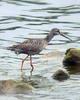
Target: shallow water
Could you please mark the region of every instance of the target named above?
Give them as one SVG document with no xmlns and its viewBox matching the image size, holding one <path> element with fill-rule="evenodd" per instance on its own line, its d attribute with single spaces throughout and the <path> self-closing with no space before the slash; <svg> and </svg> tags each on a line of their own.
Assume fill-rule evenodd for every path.
<svg viewBox="0 0 80 100">
<path fill-rule="evenodd" d="M 38 86 L 34 86 L 36 87 L 31 93 L 25 94 L 2 95 L 0 96 L 0 100 L 46 100 L 80 100 L 80 78 L 79 80 L 80 75 L 71 75 L 70 79 L 66 81 L 62 82 L 60 82 L 56 81 L 51 78 L 52 74 L 60 67 L 62 67 L 62 60 L 66 49 L 75 47 L 79 49 L 80 37 L 80 33 L 79 35 L 80 29 L 80 0 L 54 0 L 5 0 L 1 0 L 0 3 L 0 80 L 15 79 L 19 79 L 21 78 L 21 74 L 20 69 L 21 59 L 26 55 L 20 55 L 18 56 L 12 52 L 4 49 L 4 48 L 23 41 L 27 38 L 41 38 L 45 37 L 50 30 L 55 27 L 66 33 L 73 41 L 74 42 L 71 42 L 63 37 L 59 36 L 55 36 L 46 48 L 46 49 L 41 52 L 42 55 L 37 55 L 33 56 L 33 63 L 35 67 L 35 69 L 33 73 L 33 78 L 31 78 L 35 81 L 39 81 L 39 82 Z M 30 75 L 29 70 L 30 72 L 29 58 L 25 63 L 23 72 L 26 77 Z M 40 79 L 42 80 L 40 82 L 39 78 Z"/>
</svg>

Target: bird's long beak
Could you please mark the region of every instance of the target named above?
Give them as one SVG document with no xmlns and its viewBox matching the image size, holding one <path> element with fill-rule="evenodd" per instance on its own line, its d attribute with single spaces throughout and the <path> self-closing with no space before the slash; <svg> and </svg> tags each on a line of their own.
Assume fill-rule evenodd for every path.
<svg viewBox="0 0 80 100">
<path fill-rule="evenodd" d="M 66 35 L 62 32 L 60 32 L 60 35 L 68 39 L 68 40 L 72 41 L 72 39 L 71 39 Z"/>
</svg>

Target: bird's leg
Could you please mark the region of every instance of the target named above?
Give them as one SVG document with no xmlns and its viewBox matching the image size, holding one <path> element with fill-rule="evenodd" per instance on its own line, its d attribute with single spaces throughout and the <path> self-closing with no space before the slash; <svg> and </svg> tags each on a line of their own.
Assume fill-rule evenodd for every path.
<svg viewBox="0 0 80 100">
<path fill-rule="evenodd" d="M 30 61 L 31 69 L 30 73 L 32 77 L 32 73 L 34 69 L 34 67 L 32 63 L 32 58 L 30 54 Z"/>
<path fill-rule="evenodd" d="M 21 73 L 22 71 L 24 62 L 28 57 L 30 55 L 28 55 L 22 60 L 21 67 Z"/>
</svg>

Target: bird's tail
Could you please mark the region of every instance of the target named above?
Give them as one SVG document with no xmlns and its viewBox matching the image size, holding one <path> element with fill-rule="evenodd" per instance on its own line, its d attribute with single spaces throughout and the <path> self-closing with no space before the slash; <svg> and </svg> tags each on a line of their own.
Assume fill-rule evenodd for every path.
<svg viewBox="0 0 80 100">
<path fill-rule="evenodd" d="M 16 45 L 8 47 L 0 46 L 0 49 L 8 50 L 15 51 Z"/>
<path fill-rule="evenodd" d="M 17 45 L 15 45 L 5 48 L 8 50 L 15 51 L 15 50 L 17 47 Z"/>
</svg>

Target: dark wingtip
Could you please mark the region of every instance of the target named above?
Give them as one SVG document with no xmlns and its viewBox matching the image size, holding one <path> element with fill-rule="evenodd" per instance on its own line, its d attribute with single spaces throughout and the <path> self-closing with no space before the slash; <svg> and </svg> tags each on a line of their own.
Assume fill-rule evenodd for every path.
<svg viewBox="0 0 80 100">
<path fill-rule="evenodd" d="M 7 50 L 9 50 L 13 51 L 13 47 L 6 47 Z"/>
<path fill-rule="evenodd" d="M 15 51 L 16 45 L 12 45 L 14 46 L 6 47 L 7 50 Z"/>
</svg>

